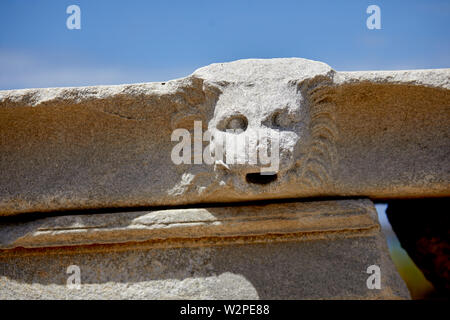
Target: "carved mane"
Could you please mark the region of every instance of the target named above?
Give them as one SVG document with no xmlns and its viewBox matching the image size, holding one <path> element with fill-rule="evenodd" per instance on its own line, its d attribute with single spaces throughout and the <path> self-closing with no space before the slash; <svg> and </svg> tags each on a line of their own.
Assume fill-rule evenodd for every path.
<svg viewBox="0 0 450 320">
<path fill-rule="evenodd" d="M 335 104 L 333 101 L 334 89 L 331 83 L 332 79 L 324 77 L 318 77 L 304 82 L 298 87 L 309 107 L 309 129 L 310 133 L 308 143 L 301 147 L 307 150 L 305 158 L 297 160 L 297 170 L 300 170 L 300 183 L 304 184 L 309 187 L 325 186 L 331 182 L 337 162 L 337 154 L 335 142 L 337 138 L 337 129 L 334 116 Z"/>
</svg>

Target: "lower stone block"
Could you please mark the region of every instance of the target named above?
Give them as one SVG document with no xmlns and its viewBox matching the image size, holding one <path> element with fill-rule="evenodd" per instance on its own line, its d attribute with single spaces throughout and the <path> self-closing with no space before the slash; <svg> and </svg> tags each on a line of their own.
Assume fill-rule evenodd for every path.
<svg viewBox="0 0 450 320">
<path fill-rule="evenodd" d="M 77 215 L 77 226 L 65 225 L 49 231 L 49 221 L 42 223 L 31 221 L 10 223 L 7 227 L 9 231 L 7 239 L 2 238 L 2 246 L 10 248 L 0 250 L 0 299 L 233 299 L 409 299 L 409 294 L 405 285 L 397 273 L 390 259 L 385 240 L 380 230 L 373 204 L 367 200 L 293 203 L 207 209 L 217 213 L 209 219 L 217 219 L 197 226 L 203 233 L 195 233 L 192 224 L 176 223 L 168 234 L 160 231 L 168 225 L 157 224 L 141 233 L 132 232 L 122 222 L 114 231 L 91 227 L 100 216 L 104 225 L 108 225 L 108 216 L 113 219 L 114 215 Z M 76 245 L 60 246 L 61 234 L 65 230 L 70 230 L 72 239 L 84 239 L 85 244 L 75 241 Z M 33 235 L 41 246 L 21 247 L 13 243 L 33 243 Z M 14 228 L 22 230 L 13 240 Z M 163 219 L 165 212 L 159 211 L 157 219 Z M 126 241 L 127 234 L 136 236 L 132 240 Z M 112 243 L 114 233 L 120 241 Z M 183 209 L 174 215 L 180 217 Z M 45 241 L 54 246 L 44 246 Z M 183 232 L 183 228 L 189 228 L 189 232 Z M 148 217 L 149 212 L 140 213 Z M 68 216 L 65 221 L 72 221 Z M 46 238 L 41 236 L 46 231 Z"/>
</svg>

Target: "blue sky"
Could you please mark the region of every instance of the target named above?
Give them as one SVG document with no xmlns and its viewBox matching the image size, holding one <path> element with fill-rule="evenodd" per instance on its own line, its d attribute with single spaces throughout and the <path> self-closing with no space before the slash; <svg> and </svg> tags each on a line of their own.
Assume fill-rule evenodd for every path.
<svg viewBox="0 0 450 320">
<path fill-rule="evenodd" d="M 450 67 L 450 0 L 372 1 L 320 1 L 280 0 L 274 1 L 234 0 L 148 1 L 130 0 L 126 1 L 102 0 L 75 1 L 55 0 L 1 0 L 0 5 L 0 89 L 9 89 L 34 87 L 72 86 L 160 81 L 186 76 L 199 67 L 212 63 L 248 58 L 302 57 L 326 62 L 337 70 L 368 70 L 438 68 Z M 66 8 L 73 3 L 81 7 L 81 30 L 66 29 Z M 366 7 L 376 3 L 381 9 L 381 30 L 369 30 L 366 26 Z"/>
</svg>

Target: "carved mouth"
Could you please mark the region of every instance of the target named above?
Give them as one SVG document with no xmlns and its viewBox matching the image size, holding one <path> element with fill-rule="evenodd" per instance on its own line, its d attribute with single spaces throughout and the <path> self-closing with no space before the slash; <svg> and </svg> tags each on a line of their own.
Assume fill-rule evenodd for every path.
<svg viewBox="0 0 450 320">
<path fill-rule="evenodd" d="M 268 184 L 276 180 L 277 180 L 277 174 L 266 174 L 264 175 L 258 172 L 256 173 L 250 173 L 246 174 L 246 180 L 248 183 L 264 185 Z"/>
</svg>

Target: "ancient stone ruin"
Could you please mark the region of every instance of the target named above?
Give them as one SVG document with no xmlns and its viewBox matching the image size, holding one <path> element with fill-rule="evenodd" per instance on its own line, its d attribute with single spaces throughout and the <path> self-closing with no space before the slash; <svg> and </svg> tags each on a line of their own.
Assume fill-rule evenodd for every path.
<svg viewBox="0 0 450 320">
<path fill-rule="evenodd" d="M 95 87 L 34 89 L 0 91 L 0 298 L 222 299 L 409 299 L 409 292 L 392 263 L 373 202 L 420 198 L 444 198 L 450 196 L 450 69 L 397 71 L 337 72 L 325 63 L 296 58 L 261 60 L 254 59 L 215 64 L 199 69 L 188 77 L 167 82 Z M 379 282 L 372 282 L 370 269 L 379 271 Z M 68 282 L 76 269 L 79 281 Z"/>
</svg>

